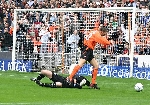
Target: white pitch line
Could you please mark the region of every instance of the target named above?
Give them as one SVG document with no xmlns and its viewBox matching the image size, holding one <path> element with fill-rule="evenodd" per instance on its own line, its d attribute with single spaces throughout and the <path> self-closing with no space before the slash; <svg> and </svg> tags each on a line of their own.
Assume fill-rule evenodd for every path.
<svg viewBox="0 0 150 105">
<path fill-rule="evenodd" d="M 32 103 L 0 103 L 0 105 L 47 105 L 49 104 L 44 104 Z"/>
<path fill-rule="evenodd" d="M 127 83 L 123 83 L 116 82 L 112 83 L 101 83 L 104 84 L 108 84 L 117 85 L 121 84 L 119 85 L 130 85 Z M 144 84 L 146 85 L 150 85 L 150 84 Z"/>
<path fill-rule="evenodd" d="M 31 103 L 0 103 L 0 105 L 29 105 L 33 103 Z"/>
<path fill-rule="evenodd" d="M 150 84 L 146 84 L 146 85 L 150 85 Z"/>
<path fill-rule="evenodd" d="M 104 84 L 112 84 L 116 85 L 121 84 L 125 84 L 125 85 L 129 83 L 122 83 L 118 82 L 114 82 L 112 83 L 101 83 Z"/>
<path fill-rule="evenodd" d="M 13 75 L 8 75 L 11 76 L 15 76 Z"/>
<path fill-rule="evenodd" d="M 38 103 L 0 103 L 0 105 L 48 105 L 50 104 L 46 104 L 40 103 L 42 104 Z M 80 104 L 52 104 L 55 105 L 82 105 Z"/>
</svg>

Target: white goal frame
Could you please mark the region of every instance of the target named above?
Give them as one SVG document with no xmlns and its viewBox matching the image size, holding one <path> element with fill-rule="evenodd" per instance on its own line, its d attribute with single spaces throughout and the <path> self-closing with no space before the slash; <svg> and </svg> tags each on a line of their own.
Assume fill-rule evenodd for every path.
<svg viewBox="0 0 150 105">
<path fill-rule="evenodd" d="M 118 12 L 132 12 L 132 27 L 135 27 L 135 18 L 136 18 L 135 14 L 137 9 L 134 7 L 112 7 L 108 8 L 62 8 L 46 9 L 14 9 L 14 25 L 13 38 L 13 42 L 12 57 L 12 70 L 15 70 L 15 55 L 16 51 L 15 53 L 16 41 L 16 33 L 17 17 L 17 12 L 22 11 L 37 11 L 52 12 L 81 12 L 79 11 L 86 12 L 94 12 L 103 11 Z M 129 56 L 130 58 L 130 77 L 132 77 L 133 71 L 133 64 L 134 48 L 134 39 L 135 38 L 131 37 L 130 38 L 131 47 Z M 132 31 L 130 36 L 134 35 L 134 28 L 132 28 Z"/>
</svg>

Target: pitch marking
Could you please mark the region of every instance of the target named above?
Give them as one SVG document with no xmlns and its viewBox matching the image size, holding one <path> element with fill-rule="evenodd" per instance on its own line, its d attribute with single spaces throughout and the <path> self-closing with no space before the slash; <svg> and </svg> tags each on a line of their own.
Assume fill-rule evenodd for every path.
<svg viewBox="0 0 150 105">
<path fill-rule="evenodd" d="M 8 75 L 11 76 L 15 76 L 13 75 Z"/>
<path fill-rule="evenodd" d="M 119 82 L 121 83 L 117 82 L 113 82 L 115 83 L 104 83 L 102 84 L 106 84 L 119 85 L 130 85 L 127 83 L 123 83 Z M 149 86 L 150 84 L 144 84 Z"/>
<path fill-rule="evenodd" d="M 43 104 L 37 103 L 0 103 L 0 105 L 48 105 L 50 104 L 45 104 L 41 103 Z M 53 104 L 56 105 L 82 105 L 80 104 Z"/>
<path fill-rule="evenodd" d="M 30 105 L 32 103 L 0 103 L 0 105 Z"/>
</svg>

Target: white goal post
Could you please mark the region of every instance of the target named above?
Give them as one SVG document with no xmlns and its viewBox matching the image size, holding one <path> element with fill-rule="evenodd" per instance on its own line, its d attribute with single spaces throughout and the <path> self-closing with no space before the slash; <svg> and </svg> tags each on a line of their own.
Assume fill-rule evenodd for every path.
<svg viewBox="0 0 150 105">
<path fill-rule="evenodd" d="M 62 8 L 46 9 L 14 9 L 14 24 L 13 37 L 13 41 L 12 58 L 12 70 L 16 70 L 16 59 L 17 61 L 16 56 L 16 39 L 17 35 L 16 37 L 17 26 L 18 16 L 18 12 L 25 12 L 29 11 L 33 12 L 31 11 L 37 12 L 42 11 L 40 12 L 45 12 L 49 13 L 47 12 L 64 13 L 80 12 L 85 13 L 96 13 L 105 11 L 106 12 L 118 13 L 123 12 L 131 13 L 131 18 L 127 21 L 132 22 L 129 24 L 131 25 L 127 27 L 130 28 L 128 32 L 129 37 L 130 51 L 128 57 L 129 55 L 130 61 L 130 73 L 129 77 L 132 77 L 133 75 L 133 65 L 134 49 L 134 31 L 136 15 L 136 11 L 137 11 L 139 10 L 133 7 L 112 7 L 110 8 Z M 103 55 L 105 55 L 106 57 L 107 53 L 103 53 Z M 95 52 L 98 53 L 100 52 Z M 132 31 L 131 29 L 132 27 Z"/>
</svg>

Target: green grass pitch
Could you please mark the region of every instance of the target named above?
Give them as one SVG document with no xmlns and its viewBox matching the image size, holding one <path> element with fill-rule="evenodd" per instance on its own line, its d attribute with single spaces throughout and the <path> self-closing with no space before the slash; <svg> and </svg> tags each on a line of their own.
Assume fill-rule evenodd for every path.
<svg viewBox="0 0 150 105">
<path fill-rule="evenodd" d="M 84 89 L 77 89 L 57 88 L 47 88 L 41 87 L 30 81 L 30 77 L 35 77 L 39 74 L 35 73 L 27 73 L 12 71 L 0 71 L 0 105 L 149 105 L 150 103 L 150 81 L 148 80 L 141 80 L 133 78 L 127 79 L 104 77 L 97 76 L 97 82 L 98 84 L 101 88 L 101 90 L 90 89 L 87 87 L 82 88 Z M 135 92 L 134 87 L 134 86 L 137 82 L 141 82 L 144 86 L 144 90 L 141 92 Z M 43 81 L 47 82 L 49 80 L 45 78 Z M 87 76 L 88 79 L 91 79 L 91 76 Z"/>
</svg>

